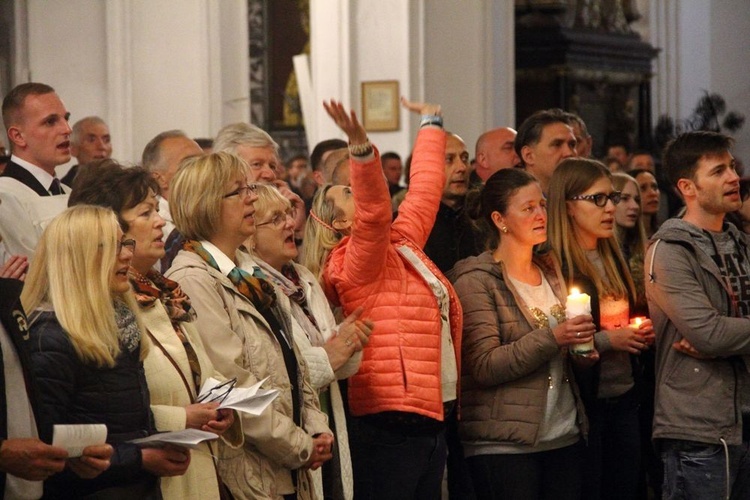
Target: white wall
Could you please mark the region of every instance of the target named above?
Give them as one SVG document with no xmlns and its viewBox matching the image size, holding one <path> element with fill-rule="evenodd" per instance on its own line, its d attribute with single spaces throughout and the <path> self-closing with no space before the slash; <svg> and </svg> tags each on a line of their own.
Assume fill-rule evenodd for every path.
<svg viewBox="0 0 750 500">
<path fill-rule="evenodd" d="M 745 114 L 748 121 L 736 137 L 735 155 L 744 160 L 745 164 L 750 163 L 750 81 L 747 76 L 747 69 L 750 65 L 750 3 L 746 0 L 683 0 L 679 2 L 652 1 L 647 9 L 640 10 L 647 16 L 644 29 L 640 31 L 649 36 L 652 44 L 661 50 L 655 62 L 655 73 L 652 85 L 654 121 L 663 113 L 684 120 L 690 115 L 704 91 L 719 93 L 725 98 L 729 109 Z"/>
<path fill-rule="evenodd" d="M 242 0 L 106 0 L 16 0 L 26 7 L 28 22 L 28 54 L 19 53 L 21 60 L 27 63 L 31 78 L 54 86 L 75 120 L 90 114 L 97 114 L 108 122 L 113 136 L 114 157 L 126 162 L 137 162 L 146 143 L 159 132 L 178 127 L 192 136 L 211 137 L 223 125 L 232 121 L 247 120 L 249 116 L 246 3 Z"/>
<path fill-rule="evenodd" d="M 319 106 L 320 100 L 335 97 L 361 111 L 361 81 L 398 80 L 402 94 L 413 100 L 439 103 L 443 106 L 446 128 L 463 136 L 471 152 L 477 137 L 487 128 L 514 124 L 514 73 L 507 68 L 514 68 L 513 47 L 513 3 L 478 0 L 459 2 L 449 0 L 311 0 L 312 31 L 311 35 L 312 83 L 318 110 L 313 119 L 316 126 L 315 142 L 332 137 L 343 137 Z M 369 134 L 381 151 L 394 150 L 404 155 L 410 153 L 419 118 L 403 109 L 400 115 L 400 131 Z"/>
<path fill-rule="evenodd" d="M 735 137 L 736 143 L 734 150 L 735 156 L 742 160 L 745 166 L 745 176 L 750 176 L 750 78 L 748 70 L 750 69 L 750 3 L 746 0 L 713 0 L 710 21 L 711 42 L 709 55 L 712 64 L 711 71 L 711 90 L 719 93 L 725 98 L 729 109 L 742 113 L 746 118 L 745 124 Z"/>
<path fill-rule="evenodd" d="M 487 129 L 502 126 L 514 126 L 515 118 L 514 97 L 513 6 L 511 2 L 478 1 L 460 2 L 449 0 L 429 0 L 425 2 L 425 98 L 443 104 L 446 129 L 461 135 L 473 157 L 474 144 L 479 135 Z"/>
</svg>

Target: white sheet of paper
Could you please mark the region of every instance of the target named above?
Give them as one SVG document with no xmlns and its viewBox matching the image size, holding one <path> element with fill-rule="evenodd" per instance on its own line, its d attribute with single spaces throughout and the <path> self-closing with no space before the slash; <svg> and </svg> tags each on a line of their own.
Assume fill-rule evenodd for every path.
<svg viewBox="0 0 750 500">
<path fill-rule="evenodd" d="M 264 390 L 260 389 L 261 385 L 267 381 L 269 377 L 267 377 L 249 387 L 239 387 L 235 386 L 220 405 L 220 409 L 227 408 L 255 415 L 260 415 L 278 395 L 279 391 L 275 389 L 269 390 Z M 223 383 L 213 378 L 210 378 L 205 381 L 200 394 L 202 395 L 207 393 L 213 388 Z"/>
<path fill-rule="evenodd" d="M 218 439 L 218 435 L 213 433 L 196 429 L 183 429 L 185 430 L 159 433 L 143 438 L 138 438 L 129 442 L 140 445 L 143 447 L 156 447 L 165 444 L 172 444 L 189 448 L 194 449 L 202 442 Z"/>
<path fill-rule="evenodd" d="M 70 458 L 81 457 L 83 450 L 87 446 L 103 444 L 106 442 L 107 432 L 107 428 L 105 424 L 77 424 L 75 425 L 54 425 L 52 445 L 66 449 Z"/>
</svg>

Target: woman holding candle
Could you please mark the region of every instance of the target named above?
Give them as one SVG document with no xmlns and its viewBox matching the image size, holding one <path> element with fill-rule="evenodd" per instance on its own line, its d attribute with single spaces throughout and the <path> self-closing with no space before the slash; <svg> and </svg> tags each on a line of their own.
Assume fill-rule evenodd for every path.
<svg viewBox="0 0 750 500">
<path fill-rule="evenodd" d="M 580 499 L 583 452 L 581 437 L 586 431 L 586 417 L 565 349 L 592 341 L 595 327 L 590 314 L 581 314 L 565 321 L 565 283 L 556 257 L 549 251 L 535 254 L 534 248 L 547 240 L 547 221 L 546 202 L 539 183 L 526 171 L 506 168 L 492 175 L 483 189 L 479 211 L 499 237 L 499 243 L 494 249 L 458 262 L 450 274 L 464 309 L 462 365 L 462 416 L 460 432 L 478 498 Z"/>
<path fill-rule="evenodd" d="M 549 197 L 550 215 L 550 243 L 562 260 L 564 274 L 569 286 L 575 286 L 591 296 L 591 309 L 597 332 L 594 337 L 595 347 L 602 359 L 586 375 L 582 391 L 591 425 L 587 455 L 588 463 L 584 493 L 585 498 L 635 498 L 640 458 L 637 386 L 639 371 L 636 355 L 647 347 L 646 336 L 653 332 L 649 321 L 637 330 L 629 328 L 630 311 L 636 296 L 635 286 L 614 235 L 616 207 L 622 194 L 614 189 L 611 174 L 600 162 L 576 157 L 562 161 L 551 178 Z"/>
<path fill-rule="evenodd" d="M 615 189 L 621 192 L 621 200 L 615 211 L 616 234 L 622 252 L 634 282 L 636 294 L 629 327 L 635 330 L 651 324 L 648 318 L 648 308 L 645 294 L 644 261 L 647 238 L 641 215 L 641 203 L 640 188 L 636 179 L 625 173 L 614 173 L 612 182 Z M 654 409 L 655 371 L 655 355 L 653 349 L 646 349 L 641 353 L 640 362 L 643 383 L 640 393 L 640 405 L 639 412 L 641 436 L 642 470 L 639 480 L 640 498 L 647 498 L 647 483 L 657 497 L 661 496 L 662 463 L 654 450 L 651 442 L 652 424 Z M 655 337 L 653 332 L 643 337 L 649 347 L 653 345 Z"/>
</svg>

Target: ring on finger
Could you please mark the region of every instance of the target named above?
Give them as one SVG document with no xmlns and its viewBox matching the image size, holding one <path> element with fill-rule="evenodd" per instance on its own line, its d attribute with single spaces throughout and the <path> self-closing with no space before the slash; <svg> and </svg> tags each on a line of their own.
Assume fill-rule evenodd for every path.
<svg viewBox="0 0 750 500">
<path fill-rule="evenodd" d="M 581 334 L 581 332 L 577 332 L 576 334 L 576 338 L 580 338 Z"/>
</svg>

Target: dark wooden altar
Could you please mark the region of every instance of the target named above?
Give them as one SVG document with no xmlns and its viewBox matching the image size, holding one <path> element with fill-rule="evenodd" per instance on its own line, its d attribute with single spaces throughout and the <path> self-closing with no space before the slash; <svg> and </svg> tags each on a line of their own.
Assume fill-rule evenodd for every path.
<svg viewBox="0 0 750 500">
<path fill-rule="evenodd" d="M 652 125 L 650 92 L 651 62 L 657 51 L 630 29 L 629 24 L 639 17 L 634 0 L 516 0 L 516 113 L 517 125 L 536 110 L 554 107 L 577 113 L 586 121 L 589 132 L 594 138 L 594 156 L 604 156 L 606 144 L 626 144 L 632 148 L 651 148 Z"/>
</svg>

